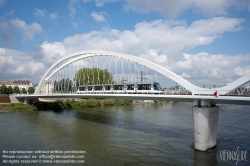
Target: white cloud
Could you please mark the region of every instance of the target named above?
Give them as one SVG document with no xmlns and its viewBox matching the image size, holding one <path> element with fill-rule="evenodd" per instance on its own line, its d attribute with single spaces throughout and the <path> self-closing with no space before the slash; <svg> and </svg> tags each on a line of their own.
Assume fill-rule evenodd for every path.
<svg viewBox="0 0 250 166">
<path fill-rule="evenodd" d="M 5 80 L 22 79 L 26 78 L 30 78 L 34 81 L 38 81 L 36 77 L 38 76 L 42 76 L 42 75 L 45 71 L 45 66 L 43 63 L 34 61 L 32 57 L 32 56 L 29 55 L 25 53 L 18 51 L 4 48 L 0 48 L 0 60 L 1 58 L 0 65 L 0 71 L 1 79 Z"/>
<path fill-rule="evenodd" d="M 48 16 L 51 20 L 57 19 L 58 17 L 58 12 L 50 13 L 46 10 L 45 9 L 41 9 L 35 8 L 35 12 L 34 13 L 36 17 L 43 17 L 44 18 Z"/>
<path fill-rule="evenodd" d="M 6 43 L 10 43 L 14 38 L 10 30 L 10 27 L 7 21 L 3 20 L 1 20 L 0 25 L 0 37 L 1 37 L 3 42 Z"/>
<path fill-rule="evenodd" d="M 6 52 L 5 49 L 1 48 L 0 48 L 0 55 L 6 54 L 4 53 Z"/>
<path fill-rule="evenodd" d="M 69 15 L 72 17 L 74 17 L 77 12 L 77 9 L 75 8 L 75 4 L 78 4 L 79 2 L 79 0 L 70 0 L 69 4 L 68 5 L 69 11 Z"/>
<path fill-rule="evenodd" d="M 160 53 L 160 55 L 168 57 L 167 59 L 161 58 L 163 64 L 168 58 L 172 59 L 176 58 L 179 59 L 183 51 L 202 45 L 206 45 L 212 43 L 215 39 L 219 37 L 223 34 L 228 31 L 232 31 L 238 28 L 243 21 L 239 19 L 235 19 L 219 17 L 219 18 L 195 21 L 189 26 L 183 21 L 166 21 L 158 20 L 150 22 L 142 22 L 135 25 L 135 29 L 132 31 L 121 31 L 113 29 L 106 29 L 102 31 L 94 31 L 84 34 L 80 34 L 65 38 L 63 42 L 59 42 L 51 43 L 45 42 L 42 46 L 47 46 L 46 49 L 56 46 L 60 45 L 59 50 L 67 50 L 65 54 L 71 53 L 77 51 L 88 49 L 101 49 L 122 52 L 130 53 L 136 55 L 152 55 L 154 54 L 149 54 L 149 50 L 153 50 Z"/>
<path fill-rule="evenodd" d="M 93 1 L 96 5 L 98 7 L 103 7 L 105 4 L 117 2 L 122 0 L 83 0 L 84 4 L 85 3 Z"/>
<path fill-rule="evenodd" d="M 183 74 L 180 74 L 181 77 L 187 79 L 191 77 L 191 76 L 187 74 L 184 72 L 181 73 Z"/>
<path fill-rule="evenodd" d="M 130 52 L 141 53 L 147 53 L 149 49 L 160 51 L 164 54 L 173 58 L 179 52 L 186 49 L 190 49 L 196 47 L 200 45 L 204 45 L 212 43 L 215 39 L 227 31 L 233 30 L 241 24 L 241 20 L 237 19 L 232 19 L 222 18 L 216 19 L 212 19 L 204 20 L 203 25 L 196 23 L 200 21 L 196 21 L 194 22 L 188 27 L 185 22 L 181 21 L 166 21 L 158 20 L 150 22 L 144 22 L 136 24 L 134 31 L 125 31 L 121 32 L 117 30 L 107 30 L 99 32 L 92 32 L 87 35 L 92 35 L 95 37 L 88 39 L 87 46 L 91 47 L 91 44 L 96 47 L 107 47 L 108 49 L 125 50 Z M 96 40 L 97 43 L 92 43 L 92 40 Z M 214 29 L 210 27 L 217 24 Z M 210 25 L 212 26 L 204 26 L 205 25 Z M 82 37 L 86 37 L 83 34 Z M 102 43 L 105 41 L 106 44 Z"/>
<path fill-rule="evenodd" d="M 122 0 L 70 0 L 69 4 L 68 5 L 69 11 L 69 15 L 73 18 L 74 18 L 78 10 L 76 9 L 80 8 L 82 11 L 82 3 L 94 2 L 97 7 L 102 7 L 107 4 L 110 3 L 114 3 Z"/>
<path fill-rule="evenodd" d="M 183 21 L 168 21 L 158 20 L 150 22 L 143 22 L 136 24 L 133 31 L 121 31 L 114 29 L 105 29 L 101 31 L 94 31 L 84 34 L 79 34 L 66 38 L 61 42 L 52 42 L 54 43 L 44 42 L 40 47 L 41 61 L 46 63 L 46 66 L 49 66 L 57 60 L 68 54 L 79 51 L 84 50 L 98 49 L 99 50 L 107 50 L 135 55 L 147 59 L 171 70 L 187 79 L 193 80 L 195 84 L 213 83 L 214 78 L 219 82 L 232 81 L 241 75 L 247 73 L 241 72 L 248 68 L 240 65 L 241 63 L 250 61 L 250 55 L 240 55 L 232 56 L 219 54 L 215 55 L 211 55 L 207 53 L 191 54 L 184 54 L 182 53 L 201 45 L 206 45 L 211 43 L 226 32 L 238 30 L 243 21 L 244 20 L 220 17 L 211 19 L 195 21 L 189 25 Z"/>
<path fill-rule="evenodd" d="M 4 3 L 5 5 L 5 0 L 0 0 L 0 5 L 1 7 Z"/>
<path fill-rule="evenodd" d="M 182 77 L 186 74 L 190 75 L 187 77 L 193 79 L 199 78 L 197 79 L 202 79 L 199 81 L 213 83 L 213 80 L 217 80 L 218 83 L 227 82 L 233 81 L 233 80 L 239 76 L 250 74 L 250 66 L 244 67 L 239 67 L 240 63 L 245 62 L 250 62 L 250 55 L 240 55 L 232 56 L 219 54 L 215 55 L 211 55 L 207 53 L 191 54 L 185 54 L 184 52 L 183 57 L 184 55 L 184 60 L 180 60 L 175 62 L 171 64 L 172 70 L 173 68 L 175 72 L 180 73 L 184 71 L 185 71 L 185 74 L 182 73 Z"/>
<path fill-rule="evenodd" d="M 58 12 L 55 12 L 50 14 L 50 19 L 57 19 L 58 17 Z"/>
<path fill-rule="evenodd" d="M 97 13 L 93 11 L 91 14 L 91 17 L 93 17 L 95 21 L 100 22 L 104 22 L 106 20 L 104 16 L 102 15 L 106 14 L 104 12 L 98 13 Z"/>
<path fill-rule="evenodd" d="M 45 9 L 41 9 L 35 8 L 35 13 L 34 13 L 36 17 L 45 17 L 46 15 L 46 10 Z"/>
<path fill-rule="evenodd" d="M 121 0 L 94 0 L 95 3 L 97 7 L 101 7 L 108 3 L 112 3 L 120 1 Z"/>
<path fill-rule="evenodd" d="M 78 27 L 78 24 L 77 23 L 73 21 L 72 24 L 72 25 L 74 28 Z"/>
<path fill-rule="evenodd" d="M 234 68 L 234 70 L 235 74 L 239 76 L 250 75 L 250 66 L 246 66 L 242 67 L 240 66 L 238 66 Z"/>
<path fill-rule="evenodd" d="M 145 14 L 149 13 L 153 11 L 156 11 L 164 15 L 168 15 L 172 17 L 174 17 L 178 14 L 181 13 L 182 9 L 190 3 L 190 0 L 184 0 L 186 1 L 178 0 L 173 1 L 169 0 L 159 0 L 155 1 L 149 0 L 126 0 L 126 2 L 125 9 L 128 10 L 132 10 L 132 11 L 140 13 Z"/>
<path fill-rule="evenodd" d="M 5 13 L 6 16 L 9 16 L 14 14 L 16 12 L 13 10 L 10 11 Z"/>
<path fill-rule="evenodd" d="M 133 10 L 132 11 L 145 14 L 146 13 L 154 12 L 158 12 L 161 14 L 166 16 L 175 17 L 180 14 L 186 10 L 192 10 L 195 12 L 203 13 L 203 14 L 211 16 L 226 15 L 227 11 L 230 7 L 234 7 L 240 9 L 248 7 L 247 3 L 250 1 L 246 0 L 240 0 L 242 1 L 234 0 L 208 0 L 210 1 L 204 0 L 174 0 L 176 1 L 170 0 L 156 0 L 158 1 L 150 0 L 126 0 L 125 10 L 129 10 Z"/>
<path fill-rule="evenodd" d="M 41 33 L 43 31 L 41 26 L 38 23 L 34 22 L 30 24 L 27 25 L 25 22 L 19 19 L 13 19 L 9 20 L 9 21 L 12 26 L 13 27 L 18 30 L 20 31 L 18 31 L 23 38 L 22 42 L 24 42 L 24 43 L 33 39 L 35 34 Z"/>
<path fill-rule="evenodd" d="M 46 41 L 41 45 L 40 45 L 42 52 L 43 56 L 40 60 L 41 62 L 45 62 L 47 64 L 51 64 L 53 63 L 57 60 L 61 58 L 66 55 L 66 51 L 65 51 L 66 49 L 64 45 L 60 42 L 49 43 Z"/>
<path fill-rule="evenodd" d="M 149 49 L 147 53 L 144 54 L 140 54 L 139 57 L 143 58 L 156 63 L 159 64 L 166 64 L 167 62 L 167 56 L 163 54 L 158 53 L 158 52 L 157 50 Z"/>
</svg>

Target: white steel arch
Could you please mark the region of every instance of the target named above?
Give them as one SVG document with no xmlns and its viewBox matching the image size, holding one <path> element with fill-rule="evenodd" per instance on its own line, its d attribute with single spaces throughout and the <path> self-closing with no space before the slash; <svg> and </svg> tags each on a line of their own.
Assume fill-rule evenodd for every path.
<svg viewBox="0 0 250 166">
<path fill-rule="evenodd" d="M 238 87 L 243 85 L 250 81 L 250 76 L 244 76 L 240 78 L 232 83 L 226 86 L 219 88 L 210 89 L 204 88 L 199 87 L 189 82 L 183 78 L 169 70 L 159 65 L 145 59 L 138 57 L 126 54 L 119 53 L 107 51 L 94 50 L 91 50 L 87 51 L 82 51 L 70 54 L 59 60 L 52 65 L 46 72 L 43 76 L 35 92 L 36 95 L 38 95 L 46 81 L 61 69 L 66 66 L 78 60 L 83 59 L 88 57 L 101 56 L 113 56 L 118 57 L 135 62 L 139 64 L 147 67 L 158 72 L 167 77 L 171 79 L 188 90 L 194 95 L 206 94 L 210 95 L 217 91 L 219 94 L 224 95 Z M 57 68 L 58 69 L 53 70 L 58 64 L 62 65 Z"/>
</svg>

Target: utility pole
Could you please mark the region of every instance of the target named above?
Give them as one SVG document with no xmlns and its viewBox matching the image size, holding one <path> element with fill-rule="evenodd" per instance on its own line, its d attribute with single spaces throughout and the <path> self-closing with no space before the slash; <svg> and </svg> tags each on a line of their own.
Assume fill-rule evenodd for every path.
<svg viewBox="0 0 250 166">
<path fill-rule="evenodd" d="M 125 78 L 122 76 L 122 78 L 120 82 L 121 82 L 123 85 L 125 81 L 128 81 L 123 79 Z"/>
<path fill-rule="evenodd" d="M 143 79 L 149 79 L 147 78 L 143 78 L 143 71 L 141 71 L 141 77 L 136 77 L 134 78 L 138 78 L 142 81 L 140 82 L 143 83 Z"/>
</svg>

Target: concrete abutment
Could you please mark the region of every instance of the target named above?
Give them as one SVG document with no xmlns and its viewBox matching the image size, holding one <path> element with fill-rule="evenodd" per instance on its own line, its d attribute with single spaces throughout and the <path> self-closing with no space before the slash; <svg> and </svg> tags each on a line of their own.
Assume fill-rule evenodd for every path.
<svg viewBox="0 0 250 166">
<path fill-rule="evenodd" d="M 193 107 L 194 129 L 194 148 L 197 150 L 202 151 L 206 151 L 216 146 L 217 140 L 216 142 L 217 136 L 218 120 L 220 107 L 213 104 L 207 104 L 207 102 L 201 101 L 197 101 L 198 104 L 194 106 Z"/>
</svg>

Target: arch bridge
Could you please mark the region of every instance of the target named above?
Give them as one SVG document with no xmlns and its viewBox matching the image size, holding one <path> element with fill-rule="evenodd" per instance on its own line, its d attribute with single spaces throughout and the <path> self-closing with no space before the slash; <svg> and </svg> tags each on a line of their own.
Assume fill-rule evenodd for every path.
<svg viewBox="0 0 250 166">
<path fill-rule="evenodd" d="M 126 77 L 130 78 L 130 82 L 136 82 L 130 77 L 138 76 L 142 79 L 138 73 L 139 71 L 148 70 L 144 68 L 146 68 L 164 76 L 169 79 L 178 84 L 184 89 L 188 91 L 193 95 L 212 95 L 216 92 L 221 95 L 227 95 L 234 90 L 249 82 L 250 80 L 250 76 L 246 76 L 242 77 L 235 81 L 227 85 L 222 87 L 212 88 L 205 88 L 199 87 L 191 83 L 185 79 L 176 74 L 169 70 L 159 65 L 145 59 L 138 57 L 126 54 L 119 53 L 107 51 L 89 50 L 91 51 L 82 51 L 70 54 L 59 60 L 52 65 L 46 72 L 43 76 L 35 92 L 35 95 L 51 93 L 53 92 L 47 88 L 48 84 L 52 88 L 56 89 L 51 81 L 57 81 L 64 78 L 71 80 L 69 87 L 74 87 L 78 86 L 74 77 L 76 72 L 83 68 L 100 68 L 105 69 L 112 70 L 116 72 L 114 74 L 116 78 L 115 82 L 117 83 L 119 78 L 119 73 L 123 80 Z M 88 70 L 83 77 L 88 77 L 92 73 L 88 73 L 87 74 Z M 101 78 L 96 78 L 100 80 L 98 83 L 105 84 L 105 81 L 101 82 Z M 127 71 L 125 71 L 125 62 L 127 65 Z M 85 78 L 85 84 L 89 84 Z M 131 73 L 134 67 L 134 73 Z M 62 94 L 66 92 L 63 90 Z M 93 77 L 95 75 L 91 75 Z"/>
<path fill-rule="evenodd" d="M 20 95 L 15 97 L 19 98 L 23 98 L 27 99 L 32 98 L 121 98 L 147 100 L 165 100 L 189 102 L 195 103 L 193 107 L 194 125 L 195 149 L 205 151 L 215 146 L 216 142 L 219 108 L 216 104 L 250 104 L 250 97 L 247 97 L 246 93 L 249 89 L 250 76 L 244 76 L 229 84 L 221 87 L 209 88 L 203 88 L 195 85 L 169 70 L 148 60 L 136 56 L 108 51 L 91 50 L 73 53 L 55 62 L 46 72 L 43 76 L 34 94 L 30 95 Z M 167 78 L 173 82 L 178 84 L 178 88 L 174 88 L 163 91 L 158 86 L 158 90 L 155 83 L 164 83 L 163 77 Z M 145 84 L 148 89 L 142 90 Z M 121 90 L 115 88 L 121 86 Z M 131 86 L 134 91 L 131 91 Z"/>
</svg>

